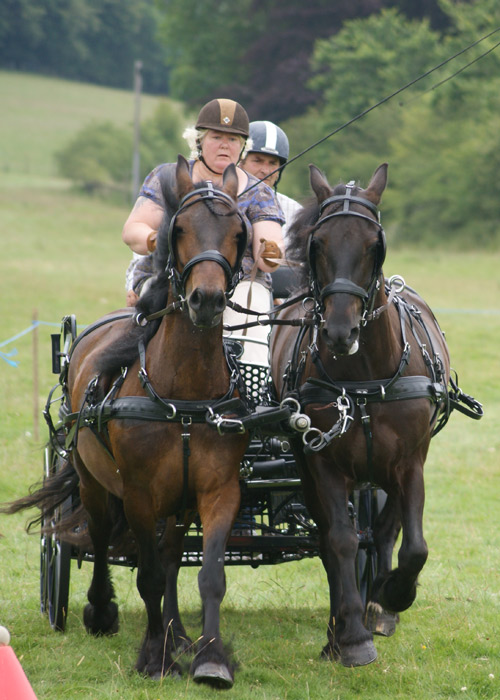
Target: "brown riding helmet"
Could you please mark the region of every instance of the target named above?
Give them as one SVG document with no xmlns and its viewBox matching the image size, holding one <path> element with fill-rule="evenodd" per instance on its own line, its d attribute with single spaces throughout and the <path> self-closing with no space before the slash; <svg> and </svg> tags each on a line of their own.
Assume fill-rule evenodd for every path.
<svg viewBox="0 0 500 700">
<path fill-rule="evenodd" d="M 248 138 L 249 134 L 249 120 L 246 110 L 238 103 L 229 99 L 214 99 L 206 104 L 200 111 L 198 117 L 195 127 L 198 129 L 210 129 L 237 134 Z"/>
</svg>

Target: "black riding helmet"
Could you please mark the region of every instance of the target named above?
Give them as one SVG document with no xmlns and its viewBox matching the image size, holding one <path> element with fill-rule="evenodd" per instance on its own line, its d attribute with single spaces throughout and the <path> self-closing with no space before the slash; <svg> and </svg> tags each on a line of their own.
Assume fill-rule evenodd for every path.
<svg viewBox="0 0 500 700">
<path fill-rule="evenodd" d="M 271 155 L 278 157 L 281 166 L 286 165 L 289 155 L 289 142 L 285 133 L 280 127 L 269 121 L 254 121 L 250 123 L 250 128 L 251 148 L 248 150 L 248 154 L 254 152 Z M 279 175 L 275 183 L 274 187 L 276 187 L 281 177 L 282 170 L 280 170 Z"/>
<path fill-rule="evenodd" d="M 287 162 L 289 155 L 289 142 L 285 133 L 280 127 L 269 121 L 254 121 L 250 123 L 250 136 L 252 140 L 252 145 L 248 152 L 258 152 L 276 156 L 280 159 L 280 164 L 283 165 Z"/>
</svg>

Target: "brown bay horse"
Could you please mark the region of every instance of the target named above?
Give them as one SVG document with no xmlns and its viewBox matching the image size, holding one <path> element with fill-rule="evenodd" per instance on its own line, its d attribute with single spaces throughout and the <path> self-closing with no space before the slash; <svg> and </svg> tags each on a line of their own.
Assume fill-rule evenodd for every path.
<svg viewBox="0 0 500 700">
<path fill-rule="evenodd" d="M 156 266 L 158 273 L 149 290 L 139 302 L 135 316 L 116 311 L 83 331 L 72 346 L 69 363 L 63 421 L 68 431 L 68 462 L 56 479 L 17 505 L 21 507 L 53 505 L 57 486 L 76 478 L 94 554 L 94 569 L 83 620 L 88 631 L 96 635 L 114 633 L 118 627 L 118 612 L 109 571 L 108 547 L 118 520 L 114 514 L 121 511 L 137 548 L 137 586 L 147 611 L 147 627 L 135 669 L 154 678 L 181 671 L 172 654 L 191 645 L 180 619 L 177 603 L 177 577 L 182 557 L 184 532 L 198 513 L 203 526 L 203 561 L 198 578 L 203 614 L 203 629 L 190 670 L 195 681 L 230 688 L 235 676 L 219 631 L 220 606 L 225 593 L 224 555 L 227 541 L 240 504 L 239 468 L 249 437 L 242 428 L 223 435 L 207 423 L 206 414 L 217 417 L 220 407 L 241 401 L 222 337 L 222 315 L 229 295 L 238 280 L 242 256 L 247 243 L 247 228 L 237 208 L 237 174 L 233 165 L 225 170 L 222 189 L 214 188 L 211 182 L 192 184 L 187 161 L 180 155 L 175 170 L 162 187 L 167 212 L 157 237 Z M 159 542 L 158 522 L 166 522 L 163 538 Z"/>
<path fill-rule="evenodd" d="M 331 188 L 320 170 L 310 165 L 314 201 L 299 215 L 289 235 L 288 258 L 302 264 L 302 287 L 307 300 L 284 309 L 277 317 L 282 321 L 304 317 L 304 307 L 313 322 L 308 330 L 284 325 L 274 327 L 271 338 L 272 375 L 278 398 L 295 397 L 311 420 L 311 428 L 292 443 L 301 477 L 306 503 L 319 528 L 321 556 L 330 587 L 330 616 L 323 655 L 347 666 L 366 665 L 377 658 L 372 632 L 393 633 L 397 613 L 408 608 L 416 597 L 417 578 L 426 561 L 428 552 L 423 533 L 424 484 L 423 471 L 431 437 L 448 415 L 449 356 L 444 337 L 430 309 L 418 295 L 396 280 L 391 287 L 384 283 L 382 267 L 385 256 L 385 234 L 378 220 L 378 205 L 387 182 L 387 164 L 377 168 L 366 190 L 351 183 Z M 375 484 L 387 493 L 387 501 L 374 526 L 374 539 L 378 556 L 378 572 L 366 610 L 356 587 L 355 560 L 359 542 L 348 510 L 349 494 L 361 484 Z M 395 569 L 392 565 L 392 552 L 401 528 L 402 538 Z"/>
</svg>

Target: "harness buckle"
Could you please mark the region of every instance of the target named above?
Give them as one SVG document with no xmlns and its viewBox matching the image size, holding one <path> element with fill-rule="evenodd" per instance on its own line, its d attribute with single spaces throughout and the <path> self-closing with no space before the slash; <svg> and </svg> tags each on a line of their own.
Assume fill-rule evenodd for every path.
<svg viewBox="0 0 500 700">
<path fill-rule="evenodd" d="M 181 423 L 184 428 L 187 428 L 192 425 L 192 417 L 190 416 L 183 416 L 181 419 Z M 173 404 L 169 404 L 170 406 Z"/>
<path fill-rule="evenodd" d="M 291 407 L 292 413 L 289 418 L 289 426 L 294 430 L 301 433 L 304 433 L 311 429 L 311 420 L 306 414 L 301 412 L 301 407 L 298 401 L 292 397 L 287 397 L 280 403 L 280 408 Z"/>
<path fill-rule="evenodd" d="M 215 413 L 211 407 L 208 407 L 208 412 L 210 416 L 210 423 L 214 425 L 219 435 L 223 436 L 225 432 L 230 432 L 240 434 L 245 434 L 245 428 L 242 421 L 238 419 L 231 419 Z"/>
<path fill-rule="evenodd" d="M 320 451 L 327 444 L 323 434 L 319 429 L 315 428 L 311 428 L 303 433 L 302 439 L 305 446 L 309 450 L 315 452 Z"/>
<path fill-rule="evenodd" d="M 406 285 L 404 278 L 398 274 L 391 276 L 388 281 L 389 288 L 398 294 L 402 292 L 405 289 Z"/>
<path fill-rule="evenodd" d="M 177 410 L 174 404 L 170 403 L 166 403 L 165 406 L 166 409 L 170 409 L 172 411 L 171 412 L 170 416 L 168 412 L 167 411 L 165 415 L 167 419 L 168 420 L 174 420 L 176 416 L 177 412 Z M 184 419 L 185 421 L 184 417 L 181 422 L 184 426 Z"/>
</svg>

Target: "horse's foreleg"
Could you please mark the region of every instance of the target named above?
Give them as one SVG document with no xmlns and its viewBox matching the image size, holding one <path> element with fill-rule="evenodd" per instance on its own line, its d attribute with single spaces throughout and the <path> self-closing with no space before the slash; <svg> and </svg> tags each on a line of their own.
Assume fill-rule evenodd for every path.
<svg viewBox="0 0 500 700">
<path fill-rule="evenodd" d="M 365 626 L 375 634 L 383 636 L 391 636 L 396 630 L 396 625 L 400 617 L 395 613 L 385 610 L 379 602 L 379 591 L 382 584 L 392 569 L 392 557 L 396 541 L 401 528 L 401 523 L 398 500 L 392 494 L 388 494 L 386 501 L 374 524 L 373 532 L 374 542 L 377 554 L 377 574 L 373 586 L 371 596 L 367 603 L 365 617 Z"/>
<path fill-rule="evenodd" d="M 339 501 L 333 507 L 336 514 L 331 519 L 328 534 L 329 546 L 335 557 L 337 563 L 336 567 L 328 572 L 331 593 L 336 588 L 341 591 L 340 596 L 340 604 L 337 608 L 335 617 L 328 622 L 334 625 L 333 645 L 328 650 L 330 656 L 348 667 L 365 665 L 374 661 L 378 657 L 373 642 L 372 634 L 365 627 L 363 623 L 364 611 L 362 602 L 356 585 L 355 566 L 355 559 L 358 546 L 357 535 L 348 516 L 346 504 Z M 338 571 L 338 580 L 332 580 Z M 335 593 L 333 600 L 339 595 Z"/>
<path fill-rule="evenodd" d="M 166 580 L 159 553 L 156 531 L 156 523 L 149 494 L 141 493 L 135 489 L 131 495 L 124 495 L 124 506 L 127 519 L 137 541 L 138 553 L 137 587 L 146 607 L 148 623 L 145 635 L 136 664 L 136 670 L 157 680 L 168 673 L 180 674 L 180 669 L 172 659 L 169 640 L 164 630 L 161 606 Z"/>
<path fill-rule="evenodd" d="M 309 470 L 303 476 L 304 493 L 308 507 L 317 523 L 321 533 L 322 547 L 322 560 L 326 570 L 330 587 L 330 597 L 331 611 L 327 632 L 328 644 L 323 650 L 323 655 L 339 661 L 346 666 L 360 666 L 373 662 L 377 656 L 371 632 L 366 629 L 363 623 L 364 609 L 356 584 L 355 561 L 358 545 L 357 534 L 348 513 L 346 484 L 343 476 L 335 470 L 327 459 L 318 455 L 310 458 Z"/>
<path fill-rule="evenodd" d="M 405 610 L 410 607 L 416 597 L 418 576 L 426 561 L 428 554 L 428 550 L 423 534 L 423 512 L 425 496 L 423 474 L 423 464 L 420 460 L 414 467 L 407 470 L 402 478 L 400 498 L 402 526 L 403 530 L 402 541 L 398 554 L 398 567 L 389 573 L 381 583 L 378 593 L 378 599 L 381 605 L 387 610 L 398 612 Z"/>
<path fill-rule="evenodd" d="M 164 627 L 174 652 L 178 654 L 188 650 L 192 647 L 192 641 L 187 635 L 181 620 L 178 604 L 177 585 L 179 569 L 182 562 L 184 534 L 191 522 L 186 521 L 183 528 L 177 526 L 177 518 L 171 516 L 167 521 L 166 529 L 160 544 L 160 550 L 163 564 L 166 575 L 166 583 L 163 607 L 163 617 Z"/>
<path fill-rule="evenodd" d="M 323 649 L 321 654 L 323 658 L 331 659 L 335 657 L 335 631 L 336 627 L 335 622 L 339 617 L 342 594 L 342 590 L 337 560 L 329 545 L 329 540 L 327 530 L 320 532 L 320 556 L 327 576 L 329 588 L 330 608 L 330 613 L 327 631 L 327 643 Z"/>
<path fill-rule="evenodd" d="M 224 563 L 226 544 L 235 518 L 239 508 L 240 498 L 240 489 L 237 479 L 224 487 L 223 491 L 216 494 L 209 494 L 199 499 L 199 510 L 203 526 L 203 563 L 198 576 L 199 589 L 203 607 L 203 625 L 202 636 L 198 644 L 198 650 L 190 670 L 196 682 L 204 682 L 218 688 L 230 688 L 234 681 L 234 671 L 229 661 L 220 636 L 220 608 L 226 589 Z"/>
</svg>

